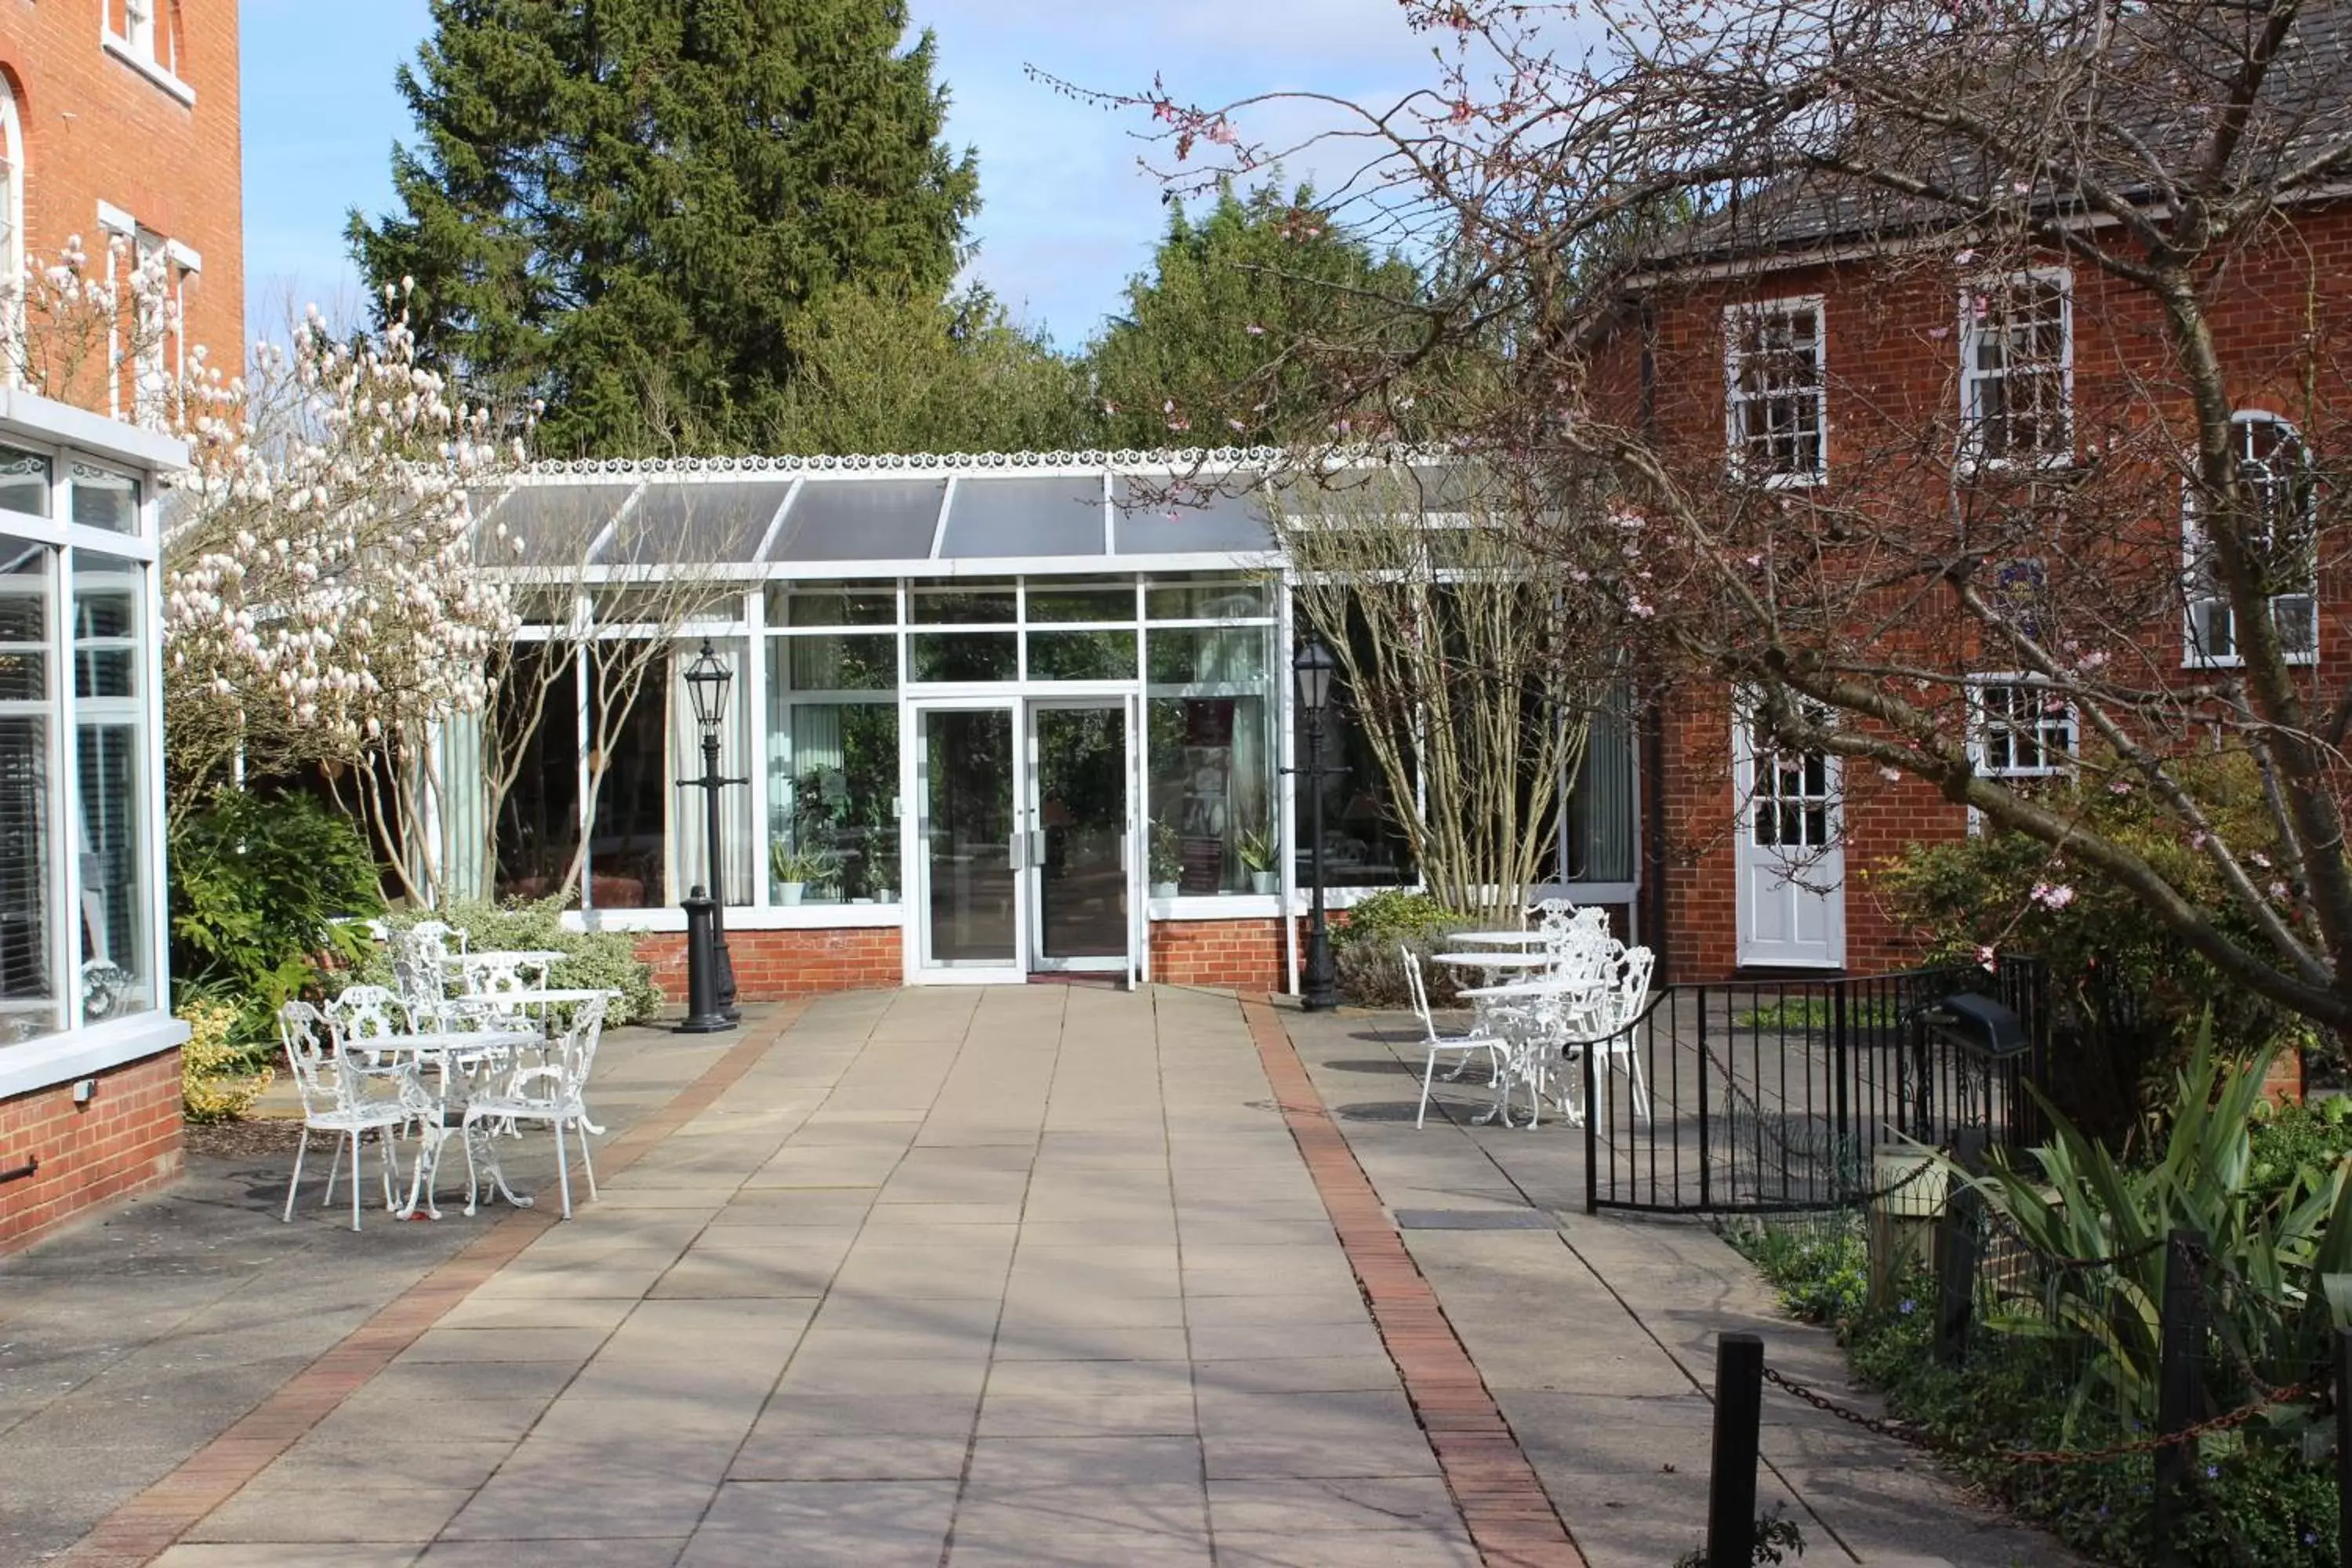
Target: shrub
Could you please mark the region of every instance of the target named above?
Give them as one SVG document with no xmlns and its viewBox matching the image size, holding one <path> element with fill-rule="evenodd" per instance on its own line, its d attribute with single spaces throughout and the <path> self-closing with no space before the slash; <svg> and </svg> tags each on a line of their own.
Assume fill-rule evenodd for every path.
<svg viewBox="0 0 2352 1568">
<path fill-rule="evenodd" d="M 2184 1058 L 2200 1020 L 2210 1012 L 2219 1037 L 2250 1049 L 2282 1041 L 2301 1045 L 2284 1012 L 2232 982 L 2156 918 L 2139 896 L 2024 835 L 1994 830 L 1934 845 L 1918 845 L 1869 873 L 1868 882 L 1897 922 L 1913 930 L 1935 960 L 1971 961 L 1986 948 L 2035 955 L 2049 966 L 2057 1045 L 2053 1064 L 2065 1075 L 2051 1087 L 2059 1105 L 2095 1135 L 2113 1138 L 2163 1096 L 2168 1073 Z M 2140 790 L 2051 781 L 2087 826 L 2142 854 L 2236 942 L 2261 950 L 2266 943 L 2223 888 L 2206 854 L 2189 842 L 2185 826 Z M 2216 827 L 2259 868 L 2268 837 L 2258 779 L 2241 758 L 2202 763 L 2193 795 L 2212 804 Z"/>
<path fill-rule="evenodd" d="M 236 1020 L 230 1034 L 236 1041 L 268 1040 L 276 1007 L 316 984 L 321 961 L 352 963 L 368 949 L 364 927 L 338 921 L 377 914 L 383 908 L 377 866 L 364 837 L 348 818 L 304 795 L 268 796 L 231 789 L 179 822 L 169 843 L 171 937 L 174 974 L 189 994 L 234 999 Z"/>
<path fill-rule="evenodd" d="M 184 1119 L 190 1122 L 207 1123 L 235 1121 L 244 1116 L 274 1079 L 274 1068 L 265 1064 L 255 1068 L 249 1050 L 234 1037 L 239 1016 L 239 1009 L 215 1000 L 199 1000 L 183 1006 L 176 1015 L 192 1028 L 191 1037 L 183 1047 L 181 1059 Z"/>
<path fill-rule="evenodd" d="M 483 900 L 457 900 L 439 911 L 405 911 L 386 918 L 386 925 L 400 931 L 423 921 L 437 919 L 464 932 L 469 952 L 549 950 L 565 955 L 551 970 L 549 984 L 561 988 L 601 988 L 622 993 L 607 1014 L 607 1023 L 617 1026 L 649 1018 L 664 1001 L 648 965 L 636 957 L 635 933 L 613 931 L 584 932 L 566 928 L 558 901 L 550 900 L 494 905 Z M 393 984 L 389 951 L 374 946 L 354 978 L 381 985 Z"/>
<path fill-rule="evenodd" d="M 1444 949 L 1448 933 L 1473 928 L 1473 918 L 1447 909 L 1426 894 L 1382 889 L 1349 907 L 1345 921 L 1332 927 L 1332 942 L 1339 989 L 1348 1002 L 1368 1006 L 1402 1006 L 1409 1001 L 1399 950 L 1407 945 L 1420 955 L 1433 1005 L 1454 1002 L 1461 978 L 1445 966 L 1430 964 L 1431 955 Z"/>
</svg>

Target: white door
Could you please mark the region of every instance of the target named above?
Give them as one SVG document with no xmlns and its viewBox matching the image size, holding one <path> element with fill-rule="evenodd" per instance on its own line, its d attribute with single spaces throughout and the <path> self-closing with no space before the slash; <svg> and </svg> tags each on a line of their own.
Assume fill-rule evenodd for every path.
<svg viewBox="0 0 2352 1568">
<path fill-rule="evenodd" d="M 914 742 L 902 760 L 904 785 L 914 806 L 908 877 L 903 892 L 908 900 L 908 980 L 913 983 L 1020 982 L 1025 978 L 1024 942 L 1028 889 L 1023 873 L 1029 836 L 1020 828 L 1021 729 L 1019 703 L 999 700 L 945 700 L 908 704 Z"/>
<path fill-rule="evenodd" d="M 1131 973 L 1134 839 L 1131 698 L 1115 696 L 1034 700 L 1028 705 L 1025 726 L 1027 752 L 1023 821 L 1028 840 L 1022 860 L 1029 922 L 1028 962 L 1032 972 Z"/>
<path fill-rule="evenodd" d="M 1743 966 L 1842 968 L 1844 959 L 1843 861 L 1837 757 L 1777 749 L 1763 741 L 1743 707 L 1734 731 L 1735 781 L 1742 808 L 1738 837 L 1738 961 Z"/>
</svg>

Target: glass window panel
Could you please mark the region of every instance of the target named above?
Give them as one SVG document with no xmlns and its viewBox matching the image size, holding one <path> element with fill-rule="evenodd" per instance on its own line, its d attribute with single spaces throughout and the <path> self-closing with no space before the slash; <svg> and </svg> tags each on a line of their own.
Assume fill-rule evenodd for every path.
<svg viewBox="0 0 2352 1568">
<path fill-rule="evenodd" d="M 143 854 L 142 727 L 139 722 L 83 717 L 78 722 L 79 976 L 84 1019 L 90 1024 L 153 1007 Z"/>
<path fill-rule="evenodd" d="M 1265 627 L 1222 629 L 1150 630 L 1147 639 L 1149 684 L 1156 688 L 1169 686 L 1223 688 L 1240 686 L 1260 690 L 1267 689 L 1266 653 L 1269 632 Z"/>
<path fill-rule="evenodd" d="M 506 733 L 525 735 L 514 778 L 501 802 L 496 829 L 496 894 L 500 899 L 542 900 L 556 895 L 571 870 L 580 840 L 580 732 L 578 662 L 570 646 L 526 643 L 516 645 L 515 668 L 499 691 Z M 551 669 L 543 661 L 559 660 Z"/>
<path fill-rule="evenodd" d="M 1296 756 L 1301 771 L 1294 777 L 1296 818 L 1302 842 L 1294 849 L 1298 882 L 1307 882 L 1313 803 L 1320 796 L 1327 886 L 1408 886 L 1419 879 L 1403 826 L 1408 805 L 1396 801 L 1357 711 L 1358 703 L 1343 674 L 1335 673 L 1323 721 L 1322 778 L 1310 773 L 1309 729 L 1305 713 L 1294 708 Z M 1359 665 L 1370 664 L 1370 630 L 1360 617 L 1350 617 L 1349 637 L 1359 644 Z M 1418 765 L 1408 756 L 1407 768 Z"/>
<path fill-rule="evenodd" d="M 552 485 L 520 484 L 489 510 L 480 524 L 488 540 L 482 557 L 523 566 L 574 566 L 590 562 L 591 550 L 634 489 L 629 482 Z"/>
<path fill-rule="evenodd" d="M 1173 581 L 1155 578 L 1146 592 L 1146 615 L 1151 620 L 1237 619 L 1271 616 L 1267 585 L 1262 583 L 1227 579 Z"/>
<path fill-rule="evenodd" d="M 1028 679 L 1048 680 L 1133 679 L 1136 672 L 1136 634 L 1130 630 L 1098 629 L 1072 631 L 1033 631 L 1028 634 Z"/>
<path fill-rule="evenodd" d="M 1106 622 L 1130 623 L 1137 617 L 1133 579 L 1114 582 L 1085 581 L 1075 582 L 1030 579 L 1027 587 L 1025 617 L 1032 623 Z"/>
<path fill-rule="evenodd" d="M 41 546 L 0 542 L 0 701 L 45 702 L 48 696 L 47 678 L 49 568 L 50 551 Z"/>
<path fill-rule="evenodd" d="M 657 664 L 644 676 L 624 709 L 608 712 L 599 689 L 606 679 L 625 686 L 615 677 L 600 678 L 594 666 L 603 650 L 589 652 L 589 742 L 593 786 L 588 860 L 588 903 L 596 908 L 659 907 L 668 902 L 666 881 L 673 793 L 680 808 L 699 807 L 701 802 L 668 786 L 667 750 L 673 688 L 683 684 Z"/>
<path fill-rule="evenodd" d="M 794 692 L 865 690 L 895 690 L 898 686 L 898 638 L 894 633 L 842 636 L 822 635 L 778 638 L 777 688 Z"/>
<path fill-rule="evenodd" d="M 75 690 L 79 699 L 131 699 L 138 695 L 139 634 L 138 612 L 144 566 L 138 562 L 78 550 L 74 554 Z"/>
<path fill-rule="evenodd" d="M 778 510 L 791 492 L 789 479 L 752 481 L 650 482 L 616 527 L 614 540 L 601 558 L 607 563 L 636 564 L 750 562 L 766 538 Z"/>
<path fill-rule="evenodd" d="M 1584 755 L 1568 799 L 1568 879 L 1579 882 L 1630 882 L 1635 879 L 1637 852 L 1635 739 L 1630 709 L 1621 698 L 1592 714 L 1587 734 Z"/>
<path fill-rule="evenodd" d="M 772 643 L 772 668 L 780 679 L 772 685 L 770 736 L 770 897 L 778 903 L 888 902 L 897 900 L 899 885 L 898 709 L 894 702 L 799 701 L 780 687 L 794 645 Z"/>
<path fill-rule="evenodd" d="M 72 522 L 128 534 L 139 532 L 140 481 L 131 476 L 77 461 L 71 465 L 70 514 Z"/>
<path fill-rule="evenodd" d="M 1017 634 L 1010 631 L 915 633 L 908 637 L 910 678 L 915 682 L 983 681 L 1011 680 L 1018 678 Z"/>
<path fill-rule="evenodd" d="M 1244 494 L 1203 493 L 1174 476 L 1140 481 L 1122 477 L 1114 481 L 1115 549 L 1121 554 L 1206 552 L 1227 553 L 1271 552 L 1276 544 L 1263 496 L 1254 490 Z M 1171 489 L 1182 492 L 1171 496 L 1154 493 Z"/>
<path fill-rule="evenodd" d="M 917 624 L 1013 626 L 1017 620 L 1017 599 L 1013 579 L 969 579 L 951 584 L 935 583 L 914 584 L 909 594 L 910 619 Z"/>
<path fill-rule="evenodd" d="M 951 500 L 940 554 L 942 559 L 1002 556 L 1101 555 L 1104 552 L 1102 483 L 1098 478 L 1055 478 L 961 479 Z"/>
<path fill-rule="evenodd" d="M 806 478 L 766 558 L 772 562 L 918 560 L 929 557 L 947 486 L 946 479 Z"/>
<path fill-rule="evenodd" d="M 51 461 L 47 456 L 0 443 L 0 509 L 45 517 L 50 514 Z"/>
<path fill-rule="evenodd" d="M 1274 767 L 1270 704 L 1263 696 L 1156 697 L 1146 703 L 1150 771 L 1149 881 L 1152 898 L 1275 890 L 1279 878 L 1273 811 Z"/>
<path fill-rule="evenodd" d="M 768 589 L 767 614 L 771 626 L 894 626 L 898 621 L 897 590 L 888 584 L 823 582 L 773 584 Z"/>
</svg>

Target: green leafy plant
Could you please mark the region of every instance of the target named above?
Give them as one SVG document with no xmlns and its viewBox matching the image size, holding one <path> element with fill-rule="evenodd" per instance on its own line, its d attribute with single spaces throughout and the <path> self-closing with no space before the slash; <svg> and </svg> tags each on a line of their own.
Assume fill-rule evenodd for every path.
<svg viewBox="0 0 2352 1568">
<path fill-rule="evenodd" d="M 1387 889 L 1359 900 L 1347 910 L 1345 919 L 1333 928 L 1332 940 L 1339 990 L 1347 1000 L 1364 1006 L 1401 1005 L 1408 1000 L 1399 949 L 1409 947 L 1421 958 L 1423 976 L 1433 1005 L 1454 1003 L 1462 978 L 1454 970 L 1429 961 L 1446 947 L 1449 934 L 1474 926 L 1474 918 L 1448 909 L 1425 894 Z"/>
<path fill-rule="evenodd" d="M 1278 849 L 1275 833 L 1269 825 L 1262 824 L 1240 833 L 1237 839 L 1237 854 L 1244 867 L 1252 873 L 1270 873 L 1278 868 Z"/>
<path fill-rule="evenodd" d="M 2053 1111 L 2053 1139 L 2032 1151 L 2029 1168 L 1996 1152 L 1988 1173 L 1977 1178 L 1951 1167 L 1953 1180 L 1969 1181 L 2037 1252 L 2059 1259 L 2118 1259 L 2112 1268 L 2052 1268 L 2039 1297 L 2002 1302 L 1988 1321 L 1990 1328 L 2021 1336 L 2073 1336 L 2090 1346 L 2068 1400 L 2068 1433 L 2095 1403 L 2127 1428 L 2155 1420 L 2163 1284 L 2173 1249 L 2161 1244 L 2176 1228 L 2194 1233 L 2212 1268 L 2202 1271 L 2210 1331 L 2224 1352 L 2208 1373 L 2208 1394 L 2241 1405 L 2259 1391 L 2231 1386 L 2241 1367 L 2299 1370 L 2317 1363 L 2328 1328 L 2352 1319 L 2352 1188 L 2344 1169 L 2296 1171 L 2281 1184 L 2258 1180 L 2251 1136 L 2271 1051 L 2233 1065 L 2216 1057 L 2210 1022 L 2199 1031 L 2189 1062 L 2178 1071 L 2160 1157 L 2144 1167 L 2128 1166 Z"/>
<path fill-rule="evenodd" d="M 217 1000 L 200 999 L 183 1005 L 175 1015 L 191 1027 L 190 1038 L 182 1046 L 181 1067 L 184 1121 L 198 1124 L 240 1120 L 274 1079 L 274 1067 L 253 1061 L 252 1053 L 236 1040 L 239 1009 Z"/>
<path fill-rule="evenodd" d="M 322 966 L 349 963 L 363 956 L 371 944 L 362 920 L 383 910 L 378 868 L 365 838 L 349 818 L 303 795 L 273 796 L 227 790 L 177 823 L 169 845 L 171 938 L 173 970 L 188 993 L 231 1000 L 239 1017 L 232 1035 L 241 1040 L 268 1037 L 270 1016 L 281 1003 L 314 985 Z"/>
<path fill-rule="evenodd" d="M 405 911 L 386 917 L 384 925 L 401 931 L 421 921 L 437 919 L 466 933 L 467 951 L 546 951 L 563 954 L 551 968 L 550 984 L 558 988 L 606 989 L 621 993 L 605 1016 L 608 1024 L 617 1026 L 650 1018 L 663 1002 L 662 993 L 653 981 L 651 966 L 636 957 L 635 934 L 619 931 L 579 931 L 564 925 L 561 905 L 551 900 L 496 905 L 482 900 L 458 900 L 437 911 Z M 353 978 L 387 986 L 393 980 L 388 949 L 375 946 Z"/>
<path fill-rule="evenodd" d="M 818 847 L 796 847 L 789 839 L 780 837 L 771 842 L 771 870 L 780 884 L 820 884 L 829 880 L 840 865 L 839 856 L 831 849 Z"/>
<path fill-rule="evenodd" d="M 1733 1021 L 1737 1026 L 1761 1029 L 1819 1030 L 1830 1028 L 1835 1020 L 1834 1003 L 1827 996 L 1809 993 L 1787 997 L 1736 1014 Z M 1848 1001 L 1846 1015 L 1850 1027 L 1887 1027 L 1898 1022 L 1897 1010 L 1891 999 L 1853 999 Z"/>
<path fill-rule="evenodd" d="M 1759 1515 L 1755 1522 L 1750 1563 L 1757 1565 L 1781 1564 L 1788 1560 L 1783 1548 L 1801 1559 L 1804 1553 L 1803 1537 L 1797 1523 L 1779 1511 Z M 1675 1568 L 1708 1568 L 1706 1549 L 1703 1545 L 1676 1560 Z"/>
<path fill-rule="evenodd" d="M 1156 821 L 1151 824 L 1149 856 L 1150 878 L 1154 884 L 1174 884 L 1181 875 L 1181 838 L 1173 826 L 1163 821 Z"/>
</svg>

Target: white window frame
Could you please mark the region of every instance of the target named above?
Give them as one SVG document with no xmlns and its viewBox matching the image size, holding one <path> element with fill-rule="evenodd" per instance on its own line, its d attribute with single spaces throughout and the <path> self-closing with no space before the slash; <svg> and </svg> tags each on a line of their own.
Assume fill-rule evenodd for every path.
<svg viewBox="0 0 2352 1568">
<path fill-rule="evenodd" d="M 184 106 L 193 106 L 195 91 L 177 72 L 176 38 L 171 12 L 174 0 L 112 0 L 101 8 L 100 44 L 103 51 L 131 67 Z M 121 25 L 118 29 L 114 21 L 116 3 L 121 6 Z"/>
<path fill-rule="evenodd" d="M 1825 296 L 1817 294 L 1737 303 L 1724 308 L 1724 348 L 1727 453 L 1731 471 L 1774 489 L 1816 486 L 1827 480 L 1830 432 L 1827 405 Z M 1745 411 L 1760 405 L 1767 407 L 1786 401 L 1793 411 L 1804 398 L 1808 388 L 1774 386 L 1759 391 L 1744 390 L 1742 374 L 1751 355 L 1746 341 L 1749 329 L 1758 322 L 1778 320 L 1785 322 L 1805 315 L 1811 316 L 1812 410 L 1814 425 L 1814 461 L 1809 469 L 1759 469 L 1750 464 L 1752 447 L 1743 427 Z"/>
<path fill-rule="evenodd" d="M 2074 373 L 2075 351 L 2072 271 L 2065 268 L 2032 268 L 1977 281 L 1962 289 L 1958 298 L 1959 381 L 1962 468 L 1969 469 L 2058 469 L 2073 467 L 2075 443 Z M 2054 367 L 2037 363 L 2025 367 L 2028 374 L 2058 374 L 2065 437 L 2063 447 L 2023 456 L 2011 452 L 1989 456 L 1984 449 L 1983 390 L 1991 382 L 2007 382 L 2020 368 L 2006 362 L 1996 370 L 1979 367 L 1979 352 L 2004 304 L 2020 289 L 2037 289 L 2054 284 L 2060 314 L 2060 356 Z M 1979 300 L 1986 302 L 1981 316 L 1976 308 Z"/>
<path fill-rule="evenodd" d="M 2044 679 L 2032 673 L 2011 671 L 1970 675 L 1968 689 L 1969 749 L 1973 769 L 1980 778 L 2009 780 L 2070 776 L 2077 765 L 2081 735 L 2079 710 L 2071 700 L 2063 701 L 2061 712 L 2021 717 L 2013 712 L 1995 715 L 1990 697 L 1995 690 L 2012 693 L 2052 689 Z M 2010 761 L 1997 766 L 1992 760 L 1992 746 L 1997 736 L 2007 739 Z M 2031 747 L 2042 760 L 2036 764 L 2021 764 L 2015 760 L 2021 745 Z M 2054 732 L 2063 732 L 2063 743 L 2057 742 Z"/>
<path fill-rule="evenodd" d="M 2193 484 L 2183 483 L 2181 510 L 2184 613 L 2182 634 L 2183 668 L 2240 668 L 2244 663 L 2234 625 L 2235 611 L 2225 591 L 2209 579 Z M 2268 603 L 2274 624 L 2284 606 L 2300 604 L 2309 631 L 2301 648 L 2286 648 L 2284 662 L 2297 666 L 2314 664 L 2317 658 L 2316 480 L 2313 478 L 2307 503 L 2314 510 L 2305 529 L 2314 535 L 2314 552 L 2306 590 L 2272 595 Z M 2233 442 L 2241 468 L 2260 461 L 2244 449 L 2248 433 L 2258 427 L 2276 428 L 2302 454 L 2306 477 L 2314 467 L 2309 447 L 2294 422 L 2263 409 L 2245 409 L 2231 414 Z M 2208 652 L 2216 619 L 2226 626 L 2228 651 Z"/>
</svg>

